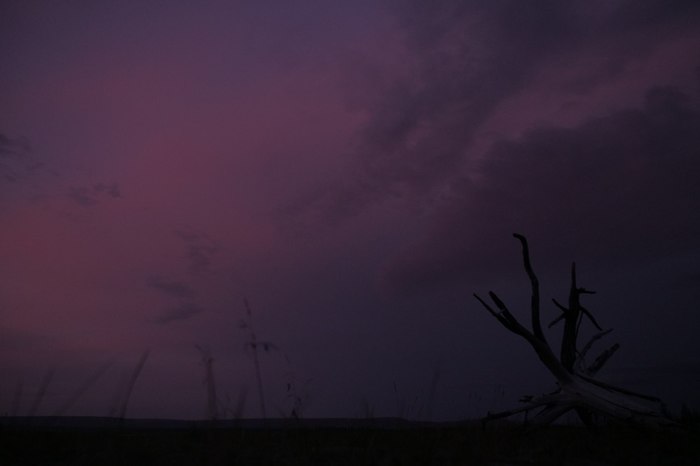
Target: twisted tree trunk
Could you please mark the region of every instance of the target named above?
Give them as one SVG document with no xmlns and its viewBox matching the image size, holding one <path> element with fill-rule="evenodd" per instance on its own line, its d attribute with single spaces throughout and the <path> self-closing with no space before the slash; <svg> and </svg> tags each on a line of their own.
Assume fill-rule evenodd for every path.
<svg viewBox="0 0 700 466">
<path fill-rule="evenodd" d="M 524 397 L 525 407 L 488 415 L 487 420 L 501 418 L 524 412 L 540 409 L 532 421 L 538 424 L 550 424 L 570 410 L 575 410 L 583 422 L 590 426 L 596 416 L 653 427 L 676 424 L 665 414 L 664 404 L 658 398 L 640 394 L 596 380 L 595 376 L 620 346 L 616 343 L 604 351 L 590 364 L 586 364 L 586 356 L 595 342 L 610 333 L 613 329 L 603 330 L 593 316 L 580 302 L 581 295 L 595 293 L 577 285 L 575 262 L 571 268 L 571 283 L 567 308 L 553 299 L 555 305 L 563 313 L 550 324 L 550 328 L 563 320 L 564 324 L 559 357 L 553 351 L 546 338 L 541 325 L 539 283 L 531 264 L 527 239 L 519 234 L 513 234 L 521 243 L 524 267 L 531 283 L 531 331 L 520 324 L 500 298 L 493 291 L 488 292 L 495 308 L 475 293 L 475 298 L 507 329 L 523 338 L 530 344 L 541 361 L 555 378 L 558 388 L 552 393 L 534 397 Z M 599 332 L 592 337 L 579 352 L 577 342 L 583 317 L 587 317 Z"/>
</svg>

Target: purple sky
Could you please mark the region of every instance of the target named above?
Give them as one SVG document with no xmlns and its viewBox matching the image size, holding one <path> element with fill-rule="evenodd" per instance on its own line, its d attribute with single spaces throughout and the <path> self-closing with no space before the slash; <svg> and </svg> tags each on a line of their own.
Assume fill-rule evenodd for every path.
<svg viewBox="0 0 700 466">
<path fill-rule="evenodd" d="M 494 288 L 525 321 L 530 291 L 512 231 L 526 234 L 543 287 L 545 321 L 558 316 L 548 298 L 566 299 L 569 261 L 577 260 L 581 285 L 599 291 L 585 302 L 622 348 L 603 373 L 608 380 L 667 398 L 671 406 L 700 404 L 700 308 L 700 4 L 694 1 L 368 1 L 161 2 L 1 2 L 0 7 L 0 375 L 0 413 L 28 413 L 49 369 L 54 372 L 37 413 L 105 415 L 111 412 L 142 352 L 151 351 L 131 397 L 129 417 L 206 417 L 205 371 L 197 345 L 211 352 L 221 410 L 232 411 L 243 398 L 246 417 L 260 416 L 251 353 L 245 350 L 244 296 L 250 300 L 257 337 L 276 346 L 259 357 L 269 415 L 289 415 L 293 402 L 286 389 L 290 382 L 303 402 L 303 416 L 401 416 L 425 419 L 458 419 L 512 406 L 522 394 L 552 389 L 552 380 L 525 342 L 503 329 L 471 296 Z"/>
</svg>

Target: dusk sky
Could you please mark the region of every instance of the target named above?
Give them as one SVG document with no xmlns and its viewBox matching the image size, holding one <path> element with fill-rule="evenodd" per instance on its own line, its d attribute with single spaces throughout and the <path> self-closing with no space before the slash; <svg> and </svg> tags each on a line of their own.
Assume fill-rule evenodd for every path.
<svg viewBox="0 0 700 466">
<path fill-rule="evenodd" d="M 142 353 L 150 352 L 128 404 L 127 417 L 206 418 L 207 392 L 201 348 L 211 353 L 221 413 L 261 416 L 248 328 L 242 328 L 248 298 L 257 339 L 273 344 L 259 355 L 268 416 L 289 416 L 298 396 L 303 417 L 399 416 L 438 420 L 471 418 L 515 406 L 520 395 L 552 391 L 554 381 L 525 341 L 505 330 L 471 295 L 497 291 L 523 323 L 529 321 L 529 286 L 513 231 L 530 240 L 533 264 L 542 284 L 543 322 L 559 315 L 549 299 L 567 300 L 569 264 L 576 259 L 580 285 L 598 292 L 583 301 L 603 327 L 616 329 L 602 343 L 622 345 L 600 377 L 634 390 L 662 396 L 672 408 L 700 405 L 700 4 L 694 0 L 547 1 L 180 1 L 2 1 L 0 14 L 0 413 L 28 414 L 43 384 L 47 388 L 36 414 L 105 415 L 112 413 Z"/>
</svg>

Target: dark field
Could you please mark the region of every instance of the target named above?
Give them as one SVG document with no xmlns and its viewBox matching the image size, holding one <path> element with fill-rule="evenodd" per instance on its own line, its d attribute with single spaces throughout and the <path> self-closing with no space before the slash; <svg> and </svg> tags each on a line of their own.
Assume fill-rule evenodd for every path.
<svg viewBox="0 0 700 466">
<path fill-rule="evenodd" d="M 609 427 L 593 431 L 571 426 L 557 426 L 529 431 L 515 424 L 489 424 L 484 430 L 479 423 L 461 424 L 417 424 L 397 420 L 279 421 L 271 421 L 266 428 L 259 422 L 249 421 L 236 427 L 232 424 L 212 428 L 209 424 L 199 422 L 161 423 L 157 421 L 131 421 L 120 425 L 117 421 L 80 419 L 71 425 L 52 423 L 47 420 L 13 422 L 5 417 L 0 428 L 0 465 L 355 465 L 598 465 L 700 465 L 700 434 L 697 430 L 653 432 L 624 427 Z"/>
</svg>

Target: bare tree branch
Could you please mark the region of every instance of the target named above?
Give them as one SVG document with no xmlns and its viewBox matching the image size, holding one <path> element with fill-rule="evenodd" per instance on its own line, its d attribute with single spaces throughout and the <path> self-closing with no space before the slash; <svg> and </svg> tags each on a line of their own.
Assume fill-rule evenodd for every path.
<svg viewBox="0 0 700 466">
<path fill-rule="evenodd" d="M 552 298 L 552 301 L 555 305 L 557 307 L 563 312 L 548 325 L 548 328 L 551 328 L 566 317 L 566 313 L 568 312 L 568 309 L 561 304 L 554 298 Z"/>
<path fill-rule="evenodd" d="M 487 303 L 478 295 L 475 292 L 473 295 L 487 310 L 492 315 L 496 318 L 505 326 L 510 330 L 509 324 L 507 322 L 502 316 L 499 312 L 497 312 Z"/>
<path fill-rule="evenodd" d="M 658 403 L 662 403 L 661 399 L 657 397 L 645 394 L 643 394 L 619 387 L 613 385 L 582 374 L 578 374 L 579 377 L 587 382 L 609 391 L 617 392 L 623 394 L 642 399 L 648 401 Z"/>
<path fill-rule="evenodd" d="M 598 356 L 590 367 L 585 372 L 590 375 L 595 375 L 619 349 L 620 345 L 616 343 L 610 347 Z"/>
<path fill-rule="evenodd" d="M 532 293 L 531 300 L 531 311 L 532 329 L 535 336 L 542 341 L 546 343 L 546 338 L 542 330 L 540 320 L 540 306 L 539 283 L 538 279 L 532 268 L 529 253 L 529 247 L 526 238 L 522 235 L 515 233 L 512 235 L 520 241 L 522 248 L 522 253 L 525 270 L 530 280 Z"/>
<path fill-rule="evenodd" d="M 568 309 L 564 313 L 564 328 L 562 338 L 560 356 L 562 365 L 568 372 L 572 372 L 576 358 L 577 349 L 576 344 L 578 333 L 578 329 L 580 311 L 579 298 L 576 277 L 576 264 L 572 261 L 571 269 L 569 301 Z"/>
<path fill-rule="evenodd" d="M 584 347 L 579 353 L 577 362 L 579 367 L 583 369 L 584 371 L 587 370 L 584 366 L 584 360 L 588 352 L 592 347 L 594 343 L 614 330 L 611 327 L 610 329 L 601 332 L 594 335 L 587 343 Z"/>
<path fill-rule="evenodd" d="M 603 330 L 591 313 L 585 308 L 583 306 L 579 306 L 582 313 L 588 317 L 591 322 L 599 331 Z M 588 293 L 591 294 L 595 294 L 593 293 Z"/>
</svg>

